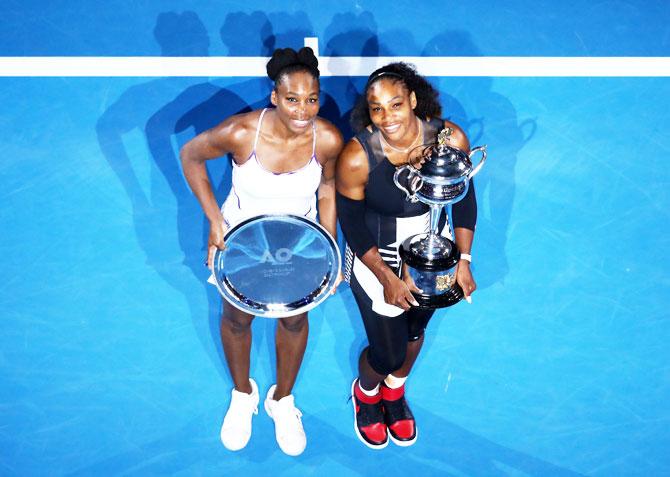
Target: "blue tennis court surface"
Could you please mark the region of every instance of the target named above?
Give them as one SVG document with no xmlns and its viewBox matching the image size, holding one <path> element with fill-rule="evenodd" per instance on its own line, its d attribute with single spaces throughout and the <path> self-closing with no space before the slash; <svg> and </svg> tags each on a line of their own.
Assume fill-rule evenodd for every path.
<svg viewBox="0 0 670 477">
<path fill-rule="evenodd" d="M 428 328 L 424 350 L 407 384 L 420 435 L 415 446 L 371 451 L 356 439 L 348 393 L 365 336 L 351 292 L 346 285 L 310 314 L 309 346 L 294 391 L 308 437 L 307 451 L 297 459 L 285 456 L 275 444 L 272 422 L 261 408 L 248 447 L 234 454 L 223 449 L 218 432 L 232 389 L 218 336 L 220 299 L 203 264 L 207 224 L 181 173 L 177 151 L 186 141 L 231 114 L 267 105 L 271 83 L 261 78 L 0 78 L 0 253 L 0 475 L 321 475 L 592 476 L 670 476 L 670 351 L 670 257 L 670 78 L 464 78 L 431 77 L 440 92 L 445 115 L 465 127 L 474 145 L 488 144 L 490 157 L 477 179 L 479 218 L 473 253 L 478 290 L 472 301 L 438 312 Z M 135 6 L 113 1 L 95 7 L 87 2 L 8 2 L 0 22 L 0 56 L 266 56 L 276 47 L 301 47 L 304 37 L 318 37 L 322 56 L 670 56 L 670 10 L 665 2 L 490 2 L 416 2 L 414 8 L 377 2 L 278 3 L 252 0 L 245 2 L 142 2 Z M 365 78 L 323 77 L 321 113 L 351 137 L 346 118 Z M 274 321 L 258 319 L 253 326 L 252 375 L 264 393 L 274 381 Z M 224 158 L 209 165 L 221 201 L 231 181 L 229 162 Z"/>
</svg>

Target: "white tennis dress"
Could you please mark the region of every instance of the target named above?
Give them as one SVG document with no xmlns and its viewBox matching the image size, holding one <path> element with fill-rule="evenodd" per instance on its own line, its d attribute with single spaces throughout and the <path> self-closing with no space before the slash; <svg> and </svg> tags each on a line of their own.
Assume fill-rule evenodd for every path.
<svg viewBox="0 0 670 477">
<path fill-rule="evenodd" d="M 256 151 L 262 123 L 267 108 L 261 112 L 257 126 L 253 149 L 247 161 L 239 166 L 233 160 L 232 181 L 231 190 L 221 209 L 226 225 L 231 228 L 242 221 L 255 216 L 266 214 L 291 214 L 305 217 L 315 220 L 317 211 L 317 200 L 316 193 L 321 180 L 322 168 L 316 157 L 316 129 L 315 122 L 312 123 L 313 140 L 313 149 L 309 161 L 303 166 L 293 171 L 282 173 L 275 173 L 264 168 L 259 159 Z"/>
</svg>

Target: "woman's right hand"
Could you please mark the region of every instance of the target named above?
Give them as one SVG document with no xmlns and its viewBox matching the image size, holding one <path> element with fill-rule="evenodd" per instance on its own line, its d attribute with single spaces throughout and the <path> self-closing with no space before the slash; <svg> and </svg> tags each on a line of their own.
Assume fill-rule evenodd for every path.
<svg viewBox="0 0 670 477">
<path fill-rule="evenodd" d="M 212 222 L 210 225 L 210 231 L 208 241 L 207 267 L 211 269 L 213 268 L 213 263 L 214 255 L 217 249 L 222 250 L 225 248 L 224 238 L 228 228 L 225 223 L 225 220 L 220 222 Z"/>
<path fill-rule="evenodd" d="M 410 309 L 411 306 L 419 306 L 419 304 L 414 297 L 411 292 L 409 285 L 391 272 L 382 283 L 384 290 L 384 298 L 386 303 L 399 307 L 406 311 Z"/>
</svg>

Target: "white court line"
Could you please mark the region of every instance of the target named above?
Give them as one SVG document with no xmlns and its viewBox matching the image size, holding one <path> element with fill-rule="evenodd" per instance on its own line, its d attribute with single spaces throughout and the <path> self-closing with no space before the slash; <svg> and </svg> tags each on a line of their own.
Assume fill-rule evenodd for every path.
<svg viewBox="0 0 670 477">
<path fill-rule="evenodd" d="M 319 66 L 322 76 L 367 76 L 375 69 L 390 62 L 403 61 L 415 64 L 420 73 L 427 76 L 464 77 L 670 77 L 670 58 L 665 57 L 402 57 L 319 57 Z M 0 57 L 0 77 L 266 77 L 265 65 L 269 58 L 265 57 Z"/>
<path fill-rule="evenodd" d="M 670 77 L 670 58 L 666 57 L 319 57 L 319 66 L 322 76 L 367 76 L 375 69 L 390 62 L 403 61 L 415 64 L 420 73 L 427 76 L 464 77 Z M 265 57 L 0 57 L 0 77 L 266 77 L 265 65 L 269 58 Z"/>
<path fill-rule="evenodd" d="M 322 76 L 367 76 L 375 69 L 390 62 L 403 61 L 415 64 L 420 73 L 427 76 L 500 77 L 670 77 L 670 57 L 454 57 L 394 56 L 390 57 L 319 57 L 319 66 Z M 266 77 L 265 65 L 269 58 L 265 57 L 0 57 L 0 77 L 230 77 Z M 305 44 L 311 46 L 318 53 L 318 39 L 306 37 Z"/>
</svg>

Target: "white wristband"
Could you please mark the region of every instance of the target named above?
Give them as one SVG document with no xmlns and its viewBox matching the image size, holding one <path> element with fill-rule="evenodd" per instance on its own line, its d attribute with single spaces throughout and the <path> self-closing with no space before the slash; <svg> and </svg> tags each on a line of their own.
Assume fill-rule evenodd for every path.
<svg viewBox="0 0 670 477">
<path fill-rule="evenodd" d="M 461 253 L 460 255 L 460 259 L 468 261 L 470 263 L 472 262 L 472 258 L 471 254 Z"/>
</svg>

